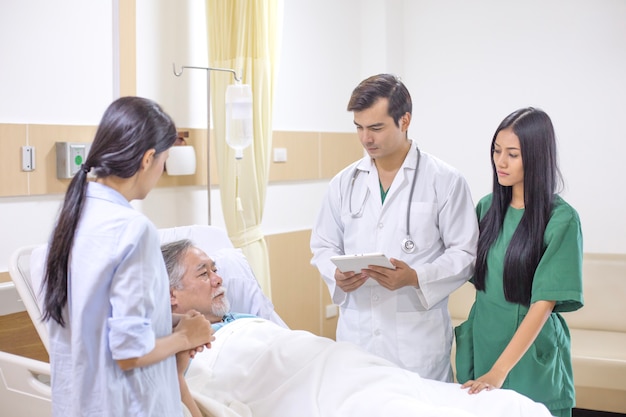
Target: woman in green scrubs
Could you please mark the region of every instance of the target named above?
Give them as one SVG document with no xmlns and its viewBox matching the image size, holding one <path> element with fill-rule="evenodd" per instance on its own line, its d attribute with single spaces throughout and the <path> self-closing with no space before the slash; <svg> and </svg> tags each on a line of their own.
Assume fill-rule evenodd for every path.
<svg viewBox="0 0 626 417">
<path fill-rule="evenodd" d="M 477 207 L 480 229 L 475 275 L 472 280 L 477 290 L 475 302 L 470 312 L 468 320 L 455 329 L 457 348 L 456 360 L 457 378 L 471 394 L 496 388 L 512 389 L 546 405 L 554 416 L 570 416 L 575 403 L 570 347 L 571 343 L 568 326 L 559 313 L 577 310 L 583 306 L 582 285 L 582 238 L 580 222 L 577 211 L 555 193 L 562 180 L 557 165 L 555 135 L 551 120 L 545 112 L 534 108 L 525 108 L 516 111 L 505 118 L 496 131 L 491 144 L 493 179 L 493 193 L 481 199 Z"/>
</svg>

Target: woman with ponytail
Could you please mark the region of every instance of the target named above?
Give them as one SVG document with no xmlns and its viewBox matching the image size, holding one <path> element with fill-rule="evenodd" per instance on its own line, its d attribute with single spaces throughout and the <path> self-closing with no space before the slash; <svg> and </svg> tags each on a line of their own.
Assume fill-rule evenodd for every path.
<svg viewBox="0 0 626 417">
<path fill-rule="evenodd" d="M 176 128 L 171 118 L 153 101 L 137 97 L 123 97 L 113 102 L 105 112 L 84 164 L 71 181 L 49 244 L 43 287 L 44 296 L 43 319 L 49 323 L 53 416 L 183 416 L 174 354 L 187 351 L 192 355 L 195 350 L 209 345 L 212 337 L 210 323 L 196 313 L 173 319 L 169 301 L 169 281 L 160 249 L 160 240 L 155 226 L 143 215 L 132 208 L 129 201 L 145 198 L 163 172 L 169 149 L 177 138 Z M 90 172 L 94 174 L 94 180 L 87 178 Z"/>
<path fill-rule="evenodd" d="M 512 389 L 546 405 L 554 416 L 570 416 L 575 401 L 568 325 L 559 313 L 577 310 L 583 306 L 582 283 L 582 235 L 578 213 L 556 193 L 562 182 L 557 164 L 555 132 L 549 116 L 537 108 L 524 108 L 514 112 L 505 118 L 495 132 L 490 149 L 493 178 L 493 192 L 478 203 L 477 208 L 480 229 L 475 272 L 472 281 L 477 290 L 476 299 L 467 321 L 455 329 L 457 345 L 457 380 L 472 394 L 496 388 Z"/>
</svg>

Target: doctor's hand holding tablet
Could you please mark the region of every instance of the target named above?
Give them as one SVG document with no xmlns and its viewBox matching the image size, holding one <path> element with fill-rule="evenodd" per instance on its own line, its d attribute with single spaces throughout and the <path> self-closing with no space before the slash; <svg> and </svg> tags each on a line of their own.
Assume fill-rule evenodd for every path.
<svg viewBox="0 0 626 417">
<path fill-rule="evenodd" d="M 413 269 L 403 261 L 393 258 L 390 259 L 382 253 L 371 253 L 367 254 L 347 255 L 340 255 L 329 258 L 337 267 L 335 274 L 335 279 L 339 287 L 346 292 L 351 292 L 359 288 L 369 277 L 375 280 L 382 286 L 390 290 L 394 290 L 406 286 L 418 287 L 418 282 L 417 275 Z"/>
</svg>

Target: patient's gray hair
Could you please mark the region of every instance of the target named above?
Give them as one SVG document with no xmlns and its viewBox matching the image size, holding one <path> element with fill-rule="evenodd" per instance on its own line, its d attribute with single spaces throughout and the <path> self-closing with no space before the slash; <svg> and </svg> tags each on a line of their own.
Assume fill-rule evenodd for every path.
<svg viewBox="0 0 626 417">
<path fill-rule="evenodd" d="M 191 247 L 193 247 L 193 243 L 188 239 L 184 239 L 162 245 L 161 249 L 169 278 L 170 286 L 171 289 L 182 289 L 182 285 L 181 282 L 185 272 L 185 269 L 182 262 L 183 258 Z"/>
</svg>

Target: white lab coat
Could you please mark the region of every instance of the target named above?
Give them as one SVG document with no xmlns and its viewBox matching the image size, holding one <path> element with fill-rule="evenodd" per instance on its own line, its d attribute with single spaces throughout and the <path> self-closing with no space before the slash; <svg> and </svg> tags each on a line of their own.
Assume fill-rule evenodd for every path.
<svg viewBox="0 0 626 417">
<path fill-rule="evenodd" d="M 371 158 L 367 156 L 344 169 L 332 179 L 312 233 L 311 244 L 313 255 L 312 264 L 318 268 L 329 289 L 333 302 L 340 306 L 340 315 L 337 329 L 337 340 L 353 342 L 370 352 L 386 358 L 406 369 L 417 372 L 423 377 L 445 381 L 452 381 L 450 354 L 453 332 L 447 307 L 448 295 L 463 284 L 473 273 L 478 235 L 478 224 L 468 184 L 458 171 L 431 155 L 421 151 L 419 170 L 410 208 L 410 234 L 417 248 L 411 255 L 402 251 L 401 243 L 406 237 L 407 204 L 417 160 L 417 146 L 413 143 L 387 194 L 384 204 L 381 204 L 378 172 Z M 336 266 L 329 260 L 333 255 L 366 253 L 383 252 L 389 257 L 402 260 L 413 268 L 418 276 L 420 288 L 406 287 L 393 291 L 387 290 L 371 278 L 358 289 L 347 294 L 337 286 L 334 277 Z M 352 192 L 352 211 L 349 201 L 351 183 L 355 169 L 360 170 Z M 363 207 L 361 217 L 353 217 L 350 213 L 356 213 Z M 367 187 L 371 193 L 364 203 Z"/>
</svg>

